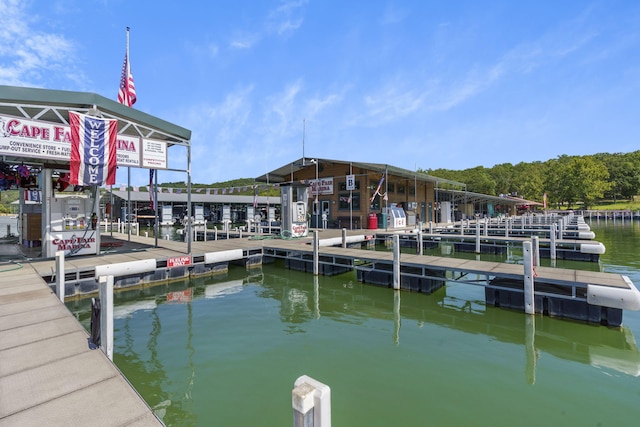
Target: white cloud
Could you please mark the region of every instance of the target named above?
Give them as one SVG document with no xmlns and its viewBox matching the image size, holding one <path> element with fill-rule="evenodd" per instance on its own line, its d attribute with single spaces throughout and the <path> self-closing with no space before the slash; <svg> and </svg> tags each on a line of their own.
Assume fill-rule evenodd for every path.
<svg viewBox="0 0 640 427">
<path fill-rule="evenodd" d="M 286 35 L 290 34 L 299 28 L 303 22 L 303 18 L 295 15 L 300 13 L 300 9 L 308 2 L 305 0 L 296 0 L 294 1 L 286 1 L 269 13 L 266 22 L 266 28 L 268 32 L 272 33 L 274 32 L 279 35 Z"/>
<path fill-rule="evenodd" d="M 18 0 L 0 0 L 0 6 L 3 22 L 0 31 L 0 83 L 10 85 L 41 86 L 46 78 L 48 82 L 57 75 L 74 80 L 82 80 L 83 76 L 76 69 L 73 64 L 76 59 L 74 54 L 75 50 L 74 44 L 60 34 L 46 32 L 43 25 L 27 12 L 25 2 Z"/>
</svg>

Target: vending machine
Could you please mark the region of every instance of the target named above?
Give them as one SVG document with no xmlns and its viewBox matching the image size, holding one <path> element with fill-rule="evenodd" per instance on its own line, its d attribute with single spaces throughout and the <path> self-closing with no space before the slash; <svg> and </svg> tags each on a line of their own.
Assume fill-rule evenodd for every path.
<svg viewBox="0 0 640 427">
<path fill-rule="evenodd" d="M 95 199 L 90 194 L 82 193 L 55 193 L 50 199 L 48 204 L 50 223 L 46 230 L 43 245 L 43 256 L 48 257 L 55 256 L 56 252 L 63 251 L 66 256 L 98 254 L 100 245 L 96 205 Z"/>
<path fill-rule="evenodd" d="M 308 236 L 307 206 L 309 194 L 309 184 L 295 183 L 285 183 L 280 184 L 281 194 L 282 230 L 283 233 L 290 232 L 292 237 L 304 237 Z"/>
</svg>

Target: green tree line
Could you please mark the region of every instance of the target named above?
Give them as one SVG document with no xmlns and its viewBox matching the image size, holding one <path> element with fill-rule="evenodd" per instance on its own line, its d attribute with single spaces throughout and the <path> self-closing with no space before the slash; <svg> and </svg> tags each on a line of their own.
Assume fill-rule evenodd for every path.
<svg viewBox="0 0 640 427">
<path fill-rule="evenodd" d="M 549 206 L 571 206 L 581 202 L 586 209 L 603 200 L 630 200 L 640 193 L 640 150 L 629 153 L 605 153 L 583 156 L 572 156 L 564 155 L 542 162 L 538 161 L 529 163 L 523 162 L 514 165 L 510 163 L 497 164 L 490 168 L 480 166 L 463 170 L 435 169 L 419 170 L 430 175 L 467 184 L 468 191 L 491 195 L 514 194 L 529 200 L 542 201 L 543 194 L 547 194 Z"/>
</svg>

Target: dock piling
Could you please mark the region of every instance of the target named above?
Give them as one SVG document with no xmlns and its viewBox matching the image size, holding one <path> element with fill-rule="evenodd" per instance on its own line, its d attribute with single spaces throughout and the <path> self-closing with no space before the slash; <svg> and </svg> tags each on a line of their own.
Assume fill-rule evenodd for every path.
<svg viewBox="0 0 640 427">
<path fill-rule="evenodd" d="M 533 265 L 537 267 L 540 266 L 540 260 L 539 241 L 539 237 L 537 236 L 532 236 L 531 240 L 532 244 L 533 256 Z"/>
<path fill-rule="evenodd" d="M 319 239 L 318 230 L 314 230 L 313 233 L 313 273 L 316 277 L 319 273 Z"/>
<path fill-rule="evenodd" d="M 64 251 L 57 251 L 55 254 L 56 260 L 55 264 L 56 268 L 55 276 L 56 280 L 56 294 L 60 300 L 60 301 L 64 303 L 65 297 L 65 268 L 64 266 L 65 262 L 65 258 Z"/>
<path fill-rule="evenodd" d="M 393 237 L 393 290 L 400 290 L 400 248 L 399 237 L 396 233 Z"/>
<path fill-rule="evenodd" d="M 532 242 L 523 242 L 523 252 L 524 274 L 524 308 L 526 314 L 535 314 L 534 297 L 534 270 L 532 248 Z"/>
<path fill-rule="evenodd" d="M 294 427 L 331 427 L 331 391 L 329 386 L 318 381 L 310 377 L 303 375 L 296 380 L 292 392 L 292 402 Z"/>
<path fill-rule="evenodd" d="M 479 254 L 481 252 L 480 245 L 480 222 L 478 221 L 476 221 L 475 236 L 475 253 Z"/>
<path fill-rule="evenodd" d="M 554 223 L 555 224 L 551 224 L 550 235 L 550 256 L 551 260 L 556 260 L 556 229 L 557 225 Z"/>
<path fill-rule="evenodd" d="M 100 323 L 101 330 L 100 334 L 101 342 L 100 347 L 109 359 L 113 361 L 113 338 L 114 334 L 113 299 L 114 275 L 109 275 L 107 276 L 100 276 L 99 281 L 99 297 L 101 302 Z"/>
</svg>

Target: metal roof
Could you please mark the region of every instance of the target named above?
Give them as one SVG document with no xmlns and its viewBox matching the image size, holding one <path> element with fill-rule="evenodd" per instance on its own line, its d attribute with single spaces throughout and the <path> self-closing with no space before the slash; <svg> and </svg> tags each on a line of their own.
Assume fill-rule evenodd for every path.
<svg viewBox="0 0 640 427">
<path fill-rule="evenodd" d="M 254 195 L 212 194 L 195 193 L 191 192 L 191 203 L 198 203 L 236 204 L 253 204 L 254 199 Z M 182 193 L 157 193 L 158 199 L 158 203 L 187 203 L 187 192 Z M 133 202 L 149 202 L 150 196 L 148 192 L 130 191 L 130 200 Z M 269 203 L 275 205 L 280 204 L 280 197 L 276 196 L 258 196 L 257 200 L 259 204 L 265 204 Z M 128 191 L 114 190 L 112 194 L 116 197 L 127 200 Z M 102 194 L 102 198 L 110 196 L 108 192 Z"/>
<path fill-rule="evenodd" d="M 494 196 L 466 191 L 454 190 L 441 190 L 437 190 L 444 194 L 453 194 L 453 201 L 457 203 L 493 202 L 498 204 L 518 206 L 525 205 L 531 205 L 533 206 L 542 205 L 541 203 L 511 196 Z"/>
<path fill-rule="evenodd" d="M 424 173 L 408 170 L 385 164 L 375 163 L 354 162 L 339 160 L 304 157 L 258 177 L 254 179 L 259 182 L 263 182 L 278 183 L 291 181 L 291 174 L 303 169 L 310 168 L 315 168 L 315 163 L 311 162 L 317 160 L 320 165 L 331 165 L 335 164 L 350 165 L 356 168 L 360 168 L 379 173 L 384 173 L 409 179 L 415 179 L 422 182 L 432 182 L 437 186 L 444 183 L 459 187 L 466 188 L 466 184 L 433 176 Z"/>
</svg>

